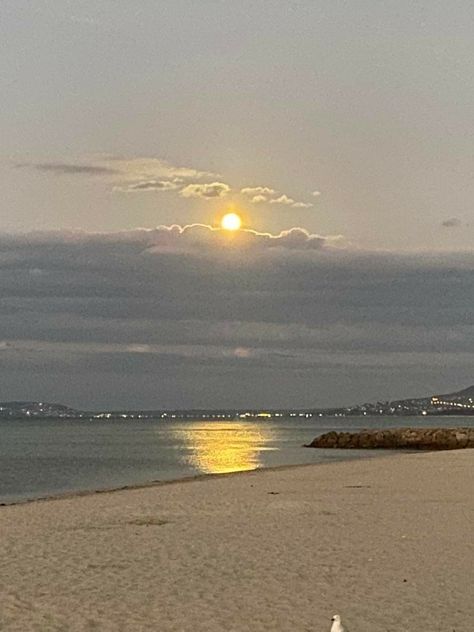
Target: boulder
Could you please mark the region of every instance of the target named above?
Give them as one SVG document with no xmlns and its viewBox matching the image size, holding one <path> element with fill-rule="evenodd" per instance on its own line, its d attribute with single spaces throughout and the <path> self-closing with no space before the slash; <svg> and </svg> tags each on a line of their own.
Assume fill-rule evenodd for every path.
<svg viewBox="0 0 474 632">
<path fill-rule="evenodd" d="M 332 431 L 318 436 L 309 444 L 304 447 L 347 449 L 402 449 L 425 450 L 445 450 L 467 448 L 474 448 L 474 428 L 395 428 L 380 430 L 365 430 L 353 433 Z"/>
</svg>

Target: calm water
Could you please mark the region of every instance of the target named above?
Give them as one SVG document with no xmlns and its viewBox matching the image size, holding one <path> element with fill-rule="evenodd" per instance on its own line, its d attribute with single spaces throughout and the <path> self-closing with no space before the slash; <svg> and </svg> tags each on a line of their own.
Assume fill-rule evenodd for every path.
<svg viewBox="0 0 474 632">
<path fill-rule="evenodd" d="M 0 420 L 0 502 L 4 503 L 73 491 L 108 488 L 159 480 L 167 480 L 207 473 L 221 473 L 290 464 L 316 463 L 330 460 L 374 456 L 374 451 L 317 450 L 300 447 L 318 435 L 329 430 L 351 430 L 399 426 L 465 426 L 474 424 L 472 418 L 365 418 L 328 418 L 309 420 L 282 419 L 269 421 L 225 421 L 221 422 L 185 421 L 172 422 L 159 420 L 144 421 L 54 420 Z"/>
</svg>

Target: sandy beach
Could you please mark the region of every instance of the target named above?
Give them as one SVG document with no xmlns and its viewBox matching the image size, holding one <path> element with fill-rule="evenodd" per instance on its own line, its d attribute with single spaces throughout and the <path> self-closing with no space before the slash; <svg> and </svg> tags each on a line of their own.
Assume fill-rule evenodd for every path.
<svg viewBox="0 0 474 632">
<path fill-rule="evenodd" d="M 448 452 L 398 455 L 363 460 L 244 473 L 164 485 L 0 507 L 0 629 L 7 631 L 137 631 L 248 632 L 329 631 L 331 615 L 339 612 L 352 632 L 470 632 L 474 627 L 473 583 L 473 481 L 474 449 Z"/>
</svg>

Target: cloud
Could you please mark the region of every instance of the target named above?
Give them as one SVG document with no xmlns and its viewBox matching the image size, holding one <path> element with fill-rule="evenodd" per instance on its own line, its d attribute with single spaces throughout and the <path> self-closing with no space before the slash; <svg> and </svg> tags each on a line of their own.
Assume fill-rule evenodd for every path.
<svg viewBox="0 0 474 632">
<path fill-rule="evenodd" d="M 160 158 L 146 157 L 127 157 L 102 154 L 73 162 L 33 162 L 16 164 L 17 168 L 26 168 L 59 176 L 87 176 L 102 177 L 113 191 L 120 193 L 144 193 L 152 191 L 174 191 L 183 198 L 215 199 L 227 196 L 233 190 L 229 184 L 217 180 L 210 182 L 195 182 L 199 180 L 219 177 L 219 174 L 184 166 L 175 166 Z M 252 204 L 268 203 L 303 209 L 313 207 L 312 203 L 297 201 L 285 194 L 278 195 L 277 189 L 265 186 L 241 187 L 240 194 L 248 198 Z"/>
<path fill-rule="evenodd" d="M 312 196 L 317 197 L 321 195 L 320 191 L 316 190 L 314 190 L 311 194 Z"/>
<path fill-rule="evenodd" d="M 175 166 L 164 160 L 157 158 L 143 157 L 127 158 L 121 157 L 107 156 L 102 159 L 102 163 L 109 168 L 113 168 L 119 170 L 128 181 L 138 181 L 160 179 L 172 179 L 176 178 L 191 179 L 199 179 L 203 178 L 214 177 L 218 174 L 185 166 Z"/>
<path fill-rule="evenodd" d="M 270 200 L 270 204 L 277 204 L 282 205 L 289 206 L 293 208 L 309 208 L 313 206 L 311 203 L 298 202 L 284 194 L 283 193 L 280 197 Z"/>
<path fill-rule="evenodd" d="M 96 19 L 91 16 L 83 15 L 84 16 L 72 15 L 69 17 L 70 22 L 82 25 L 92 26 L 96 26 L 98 23 L 97 19 Z"/>
<path fill-rule="evenodd" d="M 303 228 L 296 227 L 282 231 L 278 234 L 263 233 L 249 229 L 244 229 L 231 233 L 223 229 L 201 224 L 193 224 L 185 226 L 176 225 L 159 227 L 148 234 L 147 244 L 147 248 L 145 252 L 149 254 L 163 252 L 195 253 L 201 257 L 222 258 L 236 255 L 240 256 L 243 252 L 259 254 L 275 249 L 291 250 L 296 251 L 318 250 L 324 247 L 338 244 L 342 240 L 340 236 L 325 237 L 318 235 L 311 234 Z"/>
<path fill-rule="evenodd" d="M 194 184 L 190 184 L 181 189 L 180 194 L 182 197 L 189 198 L 197 198 L 212 199 L 226 196 L 231 190 L 227 184 L 220 182 L 211 182 L 213 183 Z"/>
<path fill-rule="evenodd" d="M 293 205 L 296 201 L 284 194 L 279 197 L 270 201 L 271 205 L 272 204 Z"/>
<path fill-rule="evenodd" d="M 313 204 L 311 203 L 298 202 L 294 202 L 292 205 L 293 208 L 309 208 L 313 206 Z"/>
<path fill-rule="evenodd" d="M 455 217 L 444 220 L 441 223 L 442 226 L 448 228 L 458 227 L 462 225 L 462 224 L 461 220 Z"/>
<path fill-rule="evenodd" d="M 165 180 L 172 181 L 176 179 L 196 179 L 214 177 L 218 174 L 189 167 L 175 166 L 164 160 L 152 157 L 127 157 L 103 154 L 72 162 L 38 162 L 21 163 L 16 165 L 17 167 L 34 169 L 41 172 L 64 176 L 70 176 L 83 175 L 107 177 L 108 180 L 112 179 L 116 186 L 125 185 L 124 190 L 128 190 L 131 185 L 139 185 L 145 182 L 151 182 Z"/>
<path fill-rule="evenodd" d="M 240 192 L 245 195 L 252 197 L 258 195 L 262 195 L 267 196 L 275 194 L 276 190 L 268 187 L 262 186 L 257 186 L 255 187 L 246 187 L 242 188 Z"/>
<path fill-rule="evenodd" d="M 114 191 L 127 192 L 133 193 L 151 191 L 170 191 L 179 189 L 184 180 L 178 178 L 171 180 L 152 180 L 129 183 L 125 186 L 114 187 Z"/>
<path fill-rule="evenodd" d="M 94 176 L 115 175 L 121 172 L 118 170 L 105 166 L 90 164 L 53 163 L 44 162 L 46 163 L 20 163 L 15 166 L 19 168 L 31 168 L 41 172 L 50 172 L 59 175 L 85 175 Z"/>
<path fill-rule="evenodd" d="M 200 258 L 224 259 L 229 255 L 252 252 L 259 254 L 271 251 L 309 251 L 329 247 L 339 249 L 345 245 L 341 236 L 323 236 L 309 233 L 305 228 L 293 227 L 276 234 L 261 232 L 250 229 L 243 229 L 233 232 L 203 224 L 193 224 L 181 226 L 176 224 L 148 229 L 143 228 L 105 233 L 90 233 L 78 230 L 64 231 L 37 231 L 24 234 L 4 235 L 0 237 L 0 266 L 8 264 L 17 249 L 24 251 L 31 247 L 32 251 L 53 246 L 59 248 L 85 250 L 103 247 L 116 248 L 124 252 L 129 248 L 139 252 L 141 256 L 171 253 L 194 254 Z M 45 268 L 33 256 L 28 267 L 28 275 L 41 276 L 45 274 Z"/>
<path fill-rule="evenodd" d="M 255 204 L 267 202 L 271 204 L 279 204 L 289 206 L 293 208 L 309 208 L 314 205 L 311 203 L 300 202 L 296 201 L 285 194 L 283 194 L 276 198 L 271 199 L 271 196 L 278 193 L 275 189 L 263 186 L 257 186 L 255 187 L 245 187 L 240 190 L 240 193 L 251 198 L 250 201 Z"/>
<path fill-rule="evenodd" d="M 104 233 L 60 232 L 0 235 L 0 366 L 4 396 L 54 398 L 86 407 L 101 406 L 297 406 L 349 403 L 381 397 L 428 394 L 472 382 L 472 364 L 474 360 L 474 321 L 471 306 L 474 289 L 474 254 L 406 254 L 361 251 L 342 247 L 335 238 L 311 234 L 299 227 L 274 235 L 247 230 L 232 233 L 200 224 Z"/>
</svg>

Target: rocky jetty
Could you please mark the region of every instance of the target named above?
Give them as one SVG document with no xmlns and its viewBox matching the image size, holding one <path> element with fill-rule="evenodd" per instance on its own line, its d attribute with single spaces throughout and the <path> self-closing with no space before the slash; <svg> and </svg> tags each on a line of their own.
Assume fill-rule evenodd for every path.
<svg viewBox="0 0 474 632">
<path fill-rule="evenodd" d="M 474 428 L 394 428 L 381 430 L 366 430 L 359 432 L 329 432 L 317 437 L 306 447 L 348 449 L 403 449 L 426 450 L 446 450 L 466 448 L 474 448 Z"/>
</svg>

